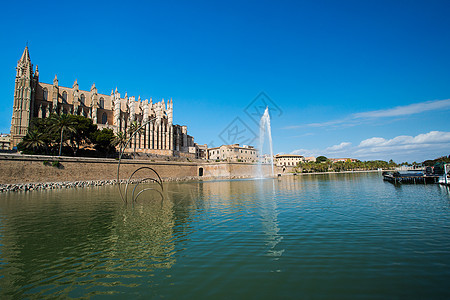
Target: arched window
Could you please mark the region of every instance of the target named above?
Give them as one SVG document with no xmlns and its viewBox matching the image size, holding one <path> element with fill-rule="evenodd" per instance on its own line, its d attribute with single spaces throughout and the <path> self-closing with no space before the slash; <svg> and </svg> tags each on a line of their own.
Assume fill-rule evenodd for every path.
<svg viewBox="0 0 450 300">
<path fill-rule="evenodd" d="M 81 104 L 84 105 L 85 105 L 85 98 L 84 94 L 81 94 L 80 99 Z"/>
<path fill-rule="evenodd" d="M 47 88 L 44 88 L 43 91 L 43 97 L 44 101 L 47 101 L 48 99 L 48 92 Z"/>
<path fill-rule="evenodd" d="M 104 108 L 104 99 L 102 96 L 99 100 L 99 106 L 100 108 Z"/>
<path fill-rule="evenodd" d="M 63 103 L 67 103 L 67 92 L 65 91 L 63 91 L 62 95 L 62 99 Z"/>
<path fill-rule="evenodd" d="M 107 114 L 104 112 L 102 115 L 101 123 L 104 124 L 108 123 L 107 122 Z"/>
<path fill-rule="evenodd" d="M 63 110 L 63 114 L 68 114 L 68 111 L 65 107 Z"/>
</svg>

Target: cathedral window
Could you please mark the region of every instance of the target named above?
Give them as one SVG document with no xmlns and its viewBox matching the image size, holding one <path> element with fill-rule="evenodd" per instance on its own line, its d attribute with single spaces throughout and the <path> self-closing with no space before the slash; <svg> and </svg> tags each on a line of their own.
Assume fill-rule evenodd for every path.
<svg viewBox="0 0 450 300">
<path fill-rule="evenodd" d="M 63 91 L 62 95 L 62 99 L 63 103 L 67 103 L 67 92 L 65 91 Z"/>
<path fill-rule="evenodd" d="M 45 87 L 43 90 L 43 97 L 44 101 L 47 101 L 48 99 L 48 91 Z"/>
<path fill-rule="evenodd" d="M 104 113 L 103 112 L 101 122 L 102 124 L 106 124 L 107 122 L 107 115 L 108 114 Z"/>
<path fill-rule="evenodd" d="M 85 98 L 84 94 L 81 94 L 80 99 L 81 104 L 84 105 L 85 105 Z"/>
<path fill-rule="evenodd" d="M 99 100 L 99 106 L 100 108 L 104 108 L 104 99 L 102 96 Z"/>
</svg>

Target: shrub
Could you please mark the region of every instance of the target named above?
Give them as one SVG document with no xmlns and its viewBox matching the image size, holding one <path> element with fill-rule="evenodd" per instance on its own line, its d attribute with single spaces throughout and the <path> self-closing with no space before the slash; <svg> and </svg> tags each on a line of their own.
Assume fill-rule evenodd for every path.
<svg viewBox="0 0 450 300">
<path fill-rule="evenodd" d="M 50 166 L 50 162 L 46 160 L 44 162 L 43 160 L 43 165 L 46 166 Z"/>
</svg>

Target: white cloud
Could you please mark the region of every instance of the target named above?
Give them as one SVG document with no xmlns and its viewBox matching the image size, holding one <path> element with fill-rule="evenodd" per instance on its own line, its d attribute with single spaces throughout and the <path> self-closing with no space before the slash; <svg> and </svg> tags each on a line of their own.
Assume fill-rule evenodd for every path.
<svg viewBox="0 0 450 300">
<path fill-rule="evenodd" d="M 343 142 L 338 145 L 336 145 L 326 148 L 325 151 L 330 152 L 335 151 L 339 151 L 350 147 L 351 145 L 351 143 L 349 142 Z"/>
<path fill-rule="evenodd" d="M 427 111 L 437 110 L 442 109 L 446 109 L 450 108 L 450 98 L 445 100 L 439 100 L 422 102 L 404 106 L 400 106 L 390 109 L 373 111 L 353 114 L 353 118 L 372 118 L 389 117 L 393 117 L 409 115 L 421 113 Z"/>
<path fill-rule="evenodd" d="M 307 133 L 301 134 L 299 135 L 291 136 L 291 138 L 296 138 L 309 136 L 313 136 L 316 134 L 309 132 Z"/>
<path fill-rule="evenodd" d="M 359 144 L 358 148 L 377 147 L 381 148 L 384 147 L 394 147 L 415 146 L 419 145 L 421 146 L 433 144 L 450 143 L 450 132 L 432 131 L 425 134 L 420 134 L 414 137 L 410 136 L 398 136 L 392 139 L 388 140 L 382 138 L 376 137 L 364 140 Z"/>
<path fill-rule="evenodd" d="M 450 99 L 445 100 L 439 100 L 429 101 L 402 106 L 398 106 L 393 108 L 382 110 L 363 112 L 353 114 L 346 118 L 316 123 L 312 123 L 301 125 L 287 126 L 282 129 L 296 129 L 306 127 L 350 127 L 379 118 L 398 117 L 422 113 L 429 111 L 450 109 Z"/>
<path fill-rule="evenodd" d="M 395 137 L 391 139 L 387 139 L 380 137 L 374 137 L 361 141 L 358 146 L 353 146 L 348 142 L 343 142 L 337 145 L 328 147 L 322 150 L 318 149 L 311 150 L 303 149 L 296 150 L 291 153 L 298 154 L 306 156 L 311 156 L 324 155 L 328 157 L 347 157 L 356 158 L 364 160 L 372 160 L 379 159 L 386 160 L 393 159 L 399 162 L 404 161 L 422 161 L 426 159 L 431 159 L 450 154 L 450 132 L 434 131 L 414 136 L 409 136 L 403 135 Z"/>
<path fill-rule="evenodd" d="M 383 138 L 375 137 L 368 139 L 362 141 L 359 145 L 359 147 L 373 147 L 379 145 L 380 145 L 386 142 L 387 141 Z"/>
<path fill-rule="evenodd" d="M 299 149 L 291 152 L 291 154 L 295 154 L 304 156 L 305 157 L 315 156 L 314 157 L 321 155 L 320 152 L 321 154 L 320 150 L 316 149 Z"/>
</svg>

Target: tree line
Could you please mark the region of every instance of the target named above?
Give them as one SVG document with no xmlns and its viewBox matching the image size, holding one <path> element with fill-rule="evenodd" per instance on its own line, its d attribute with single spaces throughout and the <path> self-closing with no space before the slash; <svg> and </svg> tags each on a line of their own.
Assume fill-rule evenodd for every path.
<svg viewBox="0 0 450 300">
<path fill-rule="evenodd" d="M 83 116 L 64 114 L 60 115 L 56 114 L 52 114 L 46 118 L 36 118 L 32 119 L 28 132 L 21 142 L 17 146 L 18 150 L 26 154 L 66 155 L 73 156 L 108 156 L 115 155 L 117 146 L 121 147 L 126 142 L 126 135 L 121 132 L 115 135 L 112 129 L 106 128 L 99 130 L 96 124 L 93 124 L 92 120 Z"/>
<path fill-rule="evenodd" d="M 295 169 L 295 172 L 303 173 L 322 172 L 335 172 L 350 171 L 367 170 L 388 169 L 393 169 L 398 166 L 392 159 L 388 162 L 380 160 L 368 161 L 353 161 L 349 160 L 345 161 L 332 162 L 332 161 L 323 156 L 317 157 L 315 162 L 311 161 L 307 162 L 302 162 L 298 163 Z"/>
<path fill-rule="evenodd" d="M 426 160 L 421 163 L 413 162 L 411 165 L 407 162 L 403 162 L 397 165 L 392 159 L 388 162 L 380 160 L 368 161 L 351 161 L 350 159 L 346 161 L 333 162 L 324 156 L 318 156 L 315 162 L 302 162 L 298 163 L 294 170 L 296 172 L 310 173 L 313 172 L 335 172 L 348 171 L 367 170 L 388 169 L 393 169 L 400 166 L 411 166 L 415 167 L 428 166 L 435 166 L 440 165 L 444 163 L 450 163 L 450 156 L 444 156 L 431 160 Z"/>
<path fill-rule="evenodd" d="M 437 164 L 444 163 L 450 163 L 450 155 L 448 156 L 444 156 L 437 158 L 433 160 L 425 160 L 422 164 L 425 166 L 433 166 Z"/>
</svg>

